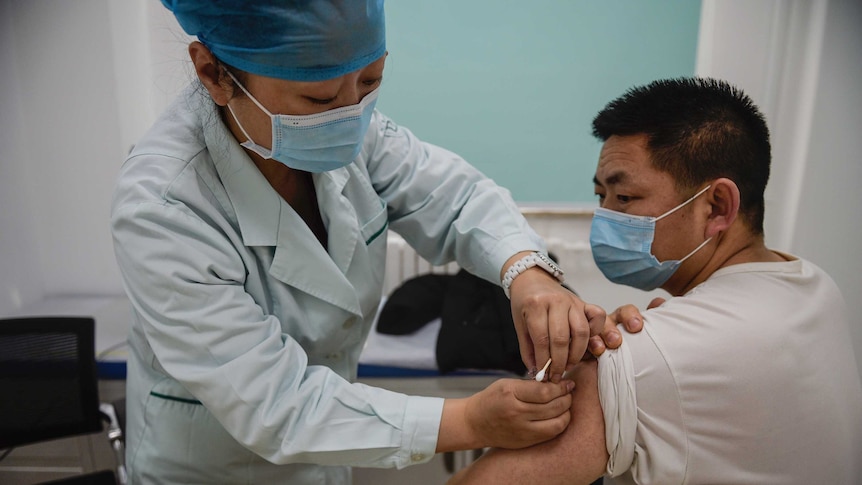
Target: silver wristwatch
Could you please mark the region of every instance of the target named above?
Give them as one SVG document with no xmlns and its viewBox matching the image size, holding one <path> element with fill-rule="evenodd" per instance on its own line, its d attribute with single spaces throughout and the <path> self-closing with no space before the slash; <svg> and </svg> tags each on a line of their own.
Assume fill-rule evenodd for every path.
<svg viewBox="0 0 862 485">
<path fill-rule="evenodd" d="M 510 286 L 516 277 L 531 267 L 537 266 L 543 269 L 557 279 L 560 283 L 564 283 L 564 272 L 557 264 L 545 254 L 538 252 L 533 252 L 520 259 L 511 265 L 505 273 L 502 279 L 502 285 L 505 295 L 510 298 Z"/>
</svg>

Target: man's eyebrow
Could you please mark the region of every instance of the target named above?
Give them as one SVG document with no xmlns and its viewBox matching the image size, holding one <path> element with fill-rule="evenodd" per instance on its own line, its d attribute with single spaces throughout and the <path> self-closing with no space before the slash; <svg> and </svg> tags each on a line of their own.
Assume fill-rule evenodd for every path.
<svg viewBox="0 0 862 485">
<path fill-rule="evenodd" d="M 624 182 L 628 178 L 626 172 L 618 171 L 613 173 L 607 177 L 604 183 L 601 183 L 596 176 L 593 177 L 593 181 L 594 185 L 605 186 L 605 185 L 609 186 L 617 184 Z"/>
</svg>

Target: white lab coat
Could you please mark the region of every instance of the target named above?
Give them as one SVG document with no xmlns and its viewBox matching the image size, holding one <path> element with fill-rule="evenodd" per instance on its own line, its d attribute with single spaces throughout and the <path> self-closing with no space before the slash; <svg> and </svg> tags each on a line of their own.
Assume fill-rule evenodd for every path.
<svg viewBox="0 0 862 485">
<path fill-rule="evenodd" d="M 344 466 L 401 467 L 429 460 L 434 455 L 443 399 L 406 396 L 354 383 L 360 351 L 378 307 L 384 271 L 387 229 L 396 230 L 428 260 L 440 263 L 455 259 L 464 267 L 495 283 L 506 259 L 518 251 L 544 248 L 540 238 L 529 229 L 509 194 L 452 153 L 421 141 L 379 113 L 375 113 L 359 157 L 348 167 L 313 176 L 319 205 L 328 236 L 327 252 L 296 213 L 274 191 L 223 124 L 214 105 L 202 88 L 190 88 L 172 105 L 134 149 L 122 168 L 113 201 L 112 226 L 117 258 L 133 309 L 127 391 L 128 408 L 127 457 L 134 483 L 350 483 L 350 471 Z"/>
</svg>

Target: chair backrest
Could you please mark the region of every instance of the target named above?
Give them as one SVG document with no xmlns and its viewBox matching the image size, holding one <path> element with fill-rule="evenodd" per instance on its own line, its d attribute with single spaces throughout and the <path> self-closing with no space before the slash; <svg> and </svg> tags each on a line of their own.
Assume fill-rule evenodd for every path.
<svg viewBox="0 0 862 485">
<path fill-rule="evenodd" d="M 0 405 L 0 449 L 63 437 L 96 432 L 103 429 L 99 407 L 95 353 L 94 319 L 79 317 L 28 317 L 11 319 L 0 319 Z"/>
</svg>

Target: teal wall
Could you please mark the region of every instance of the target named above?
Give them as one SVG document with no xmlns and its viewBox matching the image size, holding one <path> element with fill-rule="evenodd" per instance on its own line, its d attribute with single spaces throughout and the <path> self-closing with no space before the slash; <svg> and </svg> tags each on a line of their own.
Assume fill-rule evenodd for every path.
<svg viewBox="0 0 862 485">
<path fill-rule="evenodd" d="M 594 202 L 592 179 L 600 145 L 590 134 L 592 117 L 608 102 L 632 86 L 660 78 L 694 75 L 700 8 L 699 0 L 436 0 L 420 1 L 392 0 L 386 3 L 388 59 L 378 109 L 425 140 L 456 152 L 512 192 L 518 202 Z"/>
</svg>

